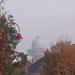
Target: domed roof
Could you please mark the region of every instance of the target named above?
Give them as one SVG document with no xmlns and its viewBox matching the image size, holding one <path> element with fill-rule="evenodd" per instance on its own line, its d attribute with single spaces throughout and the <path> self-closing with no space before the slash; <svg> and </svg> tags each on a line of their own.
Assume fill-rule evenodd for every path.
<svg viewBox="0 0 75 75">
<path fill-rule="evenodd" d="M 41 38 L 37 36 L 35 40 L 33 40 L 32 45 L 33 46 L 44 46 L 44 42 L 40 39 Z"/>
</svg>

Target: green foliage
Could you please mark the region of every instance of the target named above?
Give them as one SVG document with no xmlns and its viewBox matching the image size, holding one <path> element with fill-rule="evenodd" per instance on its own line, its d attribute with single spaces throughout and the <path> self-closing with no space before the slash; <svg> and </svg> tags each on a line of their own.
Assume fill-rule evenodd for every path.
<svg viewBox="0 0 75 75">
<path fill-rule="evenodd" d="M 4 75 L 23 75 L 25 73 L 22 69 L 26 64 L 27 59 L 27 55 L 25 55 L 24 53 L 20 53 L 16 56 L 18 57 L 21 57 L 23 59 L 21 61 L 13 63 L 13 59 L 14 60 L 12 56 L 13 55 L 15 54 L 15 50 L 18 43 L 16 40 L 16 38 L 15 38 L 17 34 L 16 28 L 11 24 L 10 24 L 6 27 L 5 32 L 5 43 L 4 54 L 5 52 L 4 57 Z M 4 28 L 5 23 L 7 23 L 7 19 L 6 19 L 5 15 L 4 15 L 0 17 L 0 28 Z M 2 42 L 2 38 L 0 34 L 0 56 L 1 56 L 1 52 L 2 48 L 1 47 L 2 47 L 2 43 L 1 42 Z M 1 69 L 1 57 L 0 58 L 0 71 Z M 0 32 L 1 32 L 1 31 L 0 30 Z"/>
<path fill-rule="evenodd" d="M 17 56 L 17 57 L 22 58 L 20 62 L 16 62 L 12 65 L 15 67 L 21 68 L 25 66 L 27 61 L 27 55 L 26 55 L 23 53 L 19 53 Z"/>
</svg>

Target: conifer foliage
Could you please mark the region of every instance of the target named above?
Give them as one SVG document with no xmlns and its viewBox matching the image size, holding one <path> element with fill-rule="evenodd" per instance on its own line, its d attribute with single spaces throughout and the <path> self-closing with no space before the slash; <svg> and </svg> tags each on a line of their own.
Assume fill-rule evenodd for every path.
<svg viewBox="0 0 75 75">
<path fill-rule="evenodd" d="M 15 50 L 18 43 L 19 43 L 17 39 L 15 38 L 17 34 L 17 30 L 14 24 L 10 24 L 6 27 L 5 32 L 5 36 L 4 40 L 5 44 L 4 49 L 4 74 L 2 75 L 24 75 L 25 71 L 24 70 L 25 64 L 26 66 L 27 56 L 26 58 L 27 55 L 23 53 L 16 52 Z M 6 17 L 6 13 L 3 12 L 4 7 L 3 4 L 5 0 L 0 0 L 0 74 L 1 74 L 2 63 L 1 65 L 2 61 L 1 54 L 2 56 L 1 52 L 2 54 L 2 31 L 1 30 L 4 29 L 4 26 L 7 22 L 14 21 L 14 19 L 11 19 L 14 17 L 11 15 Z"/>
<path fill-rule="evenodd" d="M 4 54 L 4 75 L 23 75 L 24 73 L 23 68 L 26 64 L 27 59 L 26 56 L 28 56 L 23 53 L 20 53 L 15 51 L 17 44 L 19 43 L 17 39 L 16 41 L 16 38 L 15 38 L 17 34 L 17 31 L 15 25 L 10 24 L 6 27 L 5 32 L 5 41 Z M 3 14 L 0 18 L 0 28 L 3 29 L 6 22 L 7 24 L 8 20 L 5 16 L 5 14 Z M 1 66 L 2 68 L 1 61 L 1 57 L 2 47 L 1 49 L 2 46 L 2 42 L 1 44 L 2 38 L 1 34 L 2 35 L 1 30 L 0 29 L 0 72 L 1 70 Z M 13 63 L 14 59 L 17 59 L 15 60 L 19 62 L 14 62 Z M 16 56 L 15 54 L 16 52 Z"/>
</svg>

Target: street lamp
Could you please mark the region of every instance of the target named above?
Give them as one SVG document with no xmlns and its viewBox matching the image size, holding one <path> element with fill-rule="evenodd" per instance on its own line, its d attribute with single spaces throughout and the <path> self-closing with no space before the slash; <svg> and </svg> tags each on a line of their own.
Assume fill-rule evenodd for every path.
<svg viewBox="0 0 75 75">
<path fill-rule="evenodd" d="M 5 38 L 6 32 L 6 28 L 9 24 L 16 25 L 18 28 L 18 33 L 16 37 L 14 37 L 18 40 L 22 39 L 22 37 L 20 33 L 20 29 L 18 24 L 14 22 L 9 22 L 5 24 L 3 29 L 0 29 L 2 33 L 1 32 L 2 42 L 2 54 L 1 52 L 2 56 L 1 54 L 2 58 L 2 61 L 1 72 L 2 75 L 4 74 L 4 49 L 5 45 L 4 47 L 5 43 Z"/>
<path fill-rule="evenodd" d="M 4 55 L 3 57 L 3 49 L 1 52 L 1 56 L 2 60 L 1 63 L 2 63 L 1 67 L 1 71 L 0 74 L 2 75 L 3 71 L 2 73 L 3 66 L 2 68 L 3 63 L 4 65 L 3 61 L 4 57 L 3 59 Z M 1 39 L 2 37 L 1 43 L 3 44 L 3 38 L 4 40 L 3 33 L 4 32 L 3 29 L 0 28 L 1 34 L 0 32 Z M 3 47 L 3 45 L 1 46 Z"/>
</svg>

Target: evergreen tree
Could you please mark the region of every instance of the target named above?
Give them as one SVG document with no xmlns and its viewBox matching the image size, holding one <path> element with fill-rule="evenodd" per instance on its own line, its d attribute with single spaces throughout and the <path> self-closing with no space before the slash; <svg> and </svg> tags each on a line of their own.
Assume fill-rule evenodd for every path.
<svg viewBox="0 0 75 75">
<path fill-rule="evenodd" d="M 27 59 L 26 56 L 28 56 L 23 53 L 19 53 L 18 51 L 17 55 L 15 55 L 15 51 L 16 47 L 19 42 L 18 41 L 15 37 L 16 37 L 17 33 L 16 27 L 13 27 L 16 25 L 10 24 L 6 27 L 5 32 L 5 39 L 4 43 L 5 41 L 4 52 L 4 75 L 23 75 L 25 71 L 24 72 L 23 68 L 26 64 Z M 6 18 L 6 14 L 3 13 L 4 6 L 3 5 L 3 4 L 5 0 L 1 0 L 0 3 L 0 73 L 1 71 L 2 63 L 1 65 L 2 60 L 1 56 L 2 50 L 2 33 L 1 29 L 3 29 L 5 24 L 9 21 L 13 21 L 15 19 L 11 19 L 14 17 L 11 15 L 7 17 L 9 18 Z M 16 60 L 16 57 L 20 58 L 20 61 L 16 62 L 12 62 L 14 61 L 15 58 Z"/>
<path fill-rule="evenodd" d="M 17 34 L 17 31 L 16 28 L 14 27 L 15 25 L 10 24 L 6 27 L 6 29 L 5 29 L 5 47 L 4 47 L 4 75 L 23 75 L 24 71 L 21 68 L 23 68 L 25 65 L 26 64 L 26 60 L 27 60 L 26 55 L 24 53 L 18 53 L 17 55 L 15 55 L 15 50 L 18 43 L 19 43 L 18 40 L 15 38 Z M 5 14 L 4 14 L 0 17 L 0 27 L 2 29 L 4 28 L 5 23 L 7 23 L 8 20 L 6 19 Z M 18 57 L 19 58 L 20 57 L 21 58 L 21 61 L 15 63 L 13 63 L 13 57 L 15 57 L 15 58 Z M 2 48 L 1 48 L 2 47 L 2 44 L 1 41 L 2 41 L 2 38 L 1 35 L 0 35 L 0 56 L 1 56 L 1 51 L 2 51 Z M 1 70 L 1 67 L 3 67 L 1 66 L 1 57 L 0 57 L 0 70 Z M 0 31 L 0 34 L 1 34 L 1 31 Z M 19 69 L 20 68 L 20 69 Z"/>
</svg>

